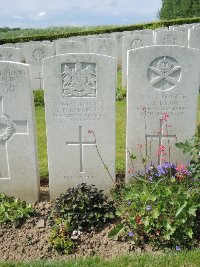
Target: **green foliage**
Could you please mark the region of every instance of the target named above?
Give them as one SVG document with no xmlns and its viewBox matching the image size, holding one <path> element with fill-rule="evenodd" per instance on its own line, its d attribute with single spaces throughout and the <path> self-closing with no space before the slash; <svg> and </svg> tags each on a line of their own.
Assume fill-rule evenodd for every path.
<svg viewBox="0 0 200 267">
<path fill-rule="evenodd" d="M 54 224 L 51 230 L 51 235 L 49 239 L 49 243 L 59 252 L 67 255 L 73 252 L 76 244 L 71 238 L 71 231 L 69 223 L 59 218 L 60 219 L 55 220 Z"/>
<path fill-rule="evenodd" d="M 37 30 L 37 32 L 33 29 L 24 29 L 28 33 L 24 35 L 21 29 L 20 34 L 17 30 L 11 33 L 5 37 L 1 33 L 0 44 L 11 43 L 23 42 L 48 40 L 52 41 L 59 38 L 66 38 L 74 36 L 82 36 L 99 34 L 117 32 L 129 31 L 147 29 L 149 28 L 154 29 L 158 27 L 163 27 L 163 26 L 167 27 L 173 25 L 178 25 L 190 23 L 196 23 L 200 22 L 200 16 L 195 18 L 180 19 L 172 20 L 167 20 L 148 23 L 131 25 L 123 26 L 106 26 L 90 27 L 86 28 L 84 27 L 80 29 L 73 29 L 73 28 L 69 30 L 69 27 L 62 27 L 62 30 L 52 30 L 55 28 L 49 29 L 51 28 Z M 196 11 L 200 9 L 196 7 Z M 195 2 L 194 5 L 195 7 Z"/>
<path fill-rule="evenodd" d="M 42 90 L 35 90 L 34 92 L 33 90 L 34 98 L 34 102 L 35 106 L 44 106 L 44 91 Z"/>
<path fill-rule="evenodd" d="M 30 204 L 26 204 L 26 202 L 19 199 L 18 198 L 10 197 L 4 194 L 0 194 L 0 223 L 12 224 L 13 225 L 17 226 L 24 220 L 29 217 L 34 213 L 34 209 L 32 208 Z"/>
<path fill-rule="evenodd" d="M 162 0 L 162 6 L 158 14 L 160 19 L 168 19 L 185 18 L 189 18 L 196 17 L 200 16 L 200 1 L 198 0 Z"/>
<path fill-rule="evenodd" d="M 192 175 L 195 179 L 200 179 L 200 149 L 199 151 L 200 145 L 200 129 L 198 129 L 198 133 L 194 137 L 189 140 L 186 140 L 184 143 L 182 142 L 177 143 L 176 146 L 180 149 L 182 149 L 183 153 L 187 154 L 191 157 L 191 161 L 189 167 L 189 169 Z M 199 125 L 198 128 L 200 128 Z"/>
<path fill-rule="evenodd" d="M 120 86 L 117 87 L 116 96 L 116 101 L 120 101 L 125 100 L 126 96 L 126 88 L 124 88 Z"/>
<path fill-rule="evenodd" d="M 67 192 L 63 194 L 55 201 L 53 210 L 50 216 L 53 222 L 53 225 L 49 241 L 54 247 L 58 251 L 65 254 L 69 254 L 73 252 L 76 247 L 79 237 L 81 233 L 79 230 L 88 231 L 101 227 L 115 217 L 115 209 L 112 202 L 110 201 L 103 195 L 102 190 L 97 190 L 94 186 L 83 183 L 75 188 L 70 188 Z"/>
<path fill-rule="evenodd" d="M 145 173 L 138 172 L 128 184 L 119 189 L 114 191 L 113 196 L 118 203 L 117 214 L 121 219 L 120 224 L 110 232 L 109 236 L 113 239 L 127 238 L 137 245 L 144 245 L 144 243 L 150 243 L 156 247 L 166 247 L 173 248 L 181 246 L 181 248 L 190 248 L 197 244 L 197 238 L 194 234 L 196 227 L 197 211 L 200 205 L 200 184 L 198 179 L 194 179 L 185 166 L 181 165 L 175 166 L 170 163 L 165 163 L 165 164 L 156 168 L 151 166 Z"/>
<path fill-rule="evenodd" d="M 103 195 L 102 190 L 97 190 L 94 186 L 83 183 L 75 188 L 68 189 L 66 193 L 62 194 L 55 202 L 52 217 L 55 218 L 60 218 L 68 222 L 73 230 L 80 230 L 89 231 L 94 229 L 98 227 L 101 227 L 115 217 L 115 209 L 112 202 L 109 199 Z"/>
</svg>

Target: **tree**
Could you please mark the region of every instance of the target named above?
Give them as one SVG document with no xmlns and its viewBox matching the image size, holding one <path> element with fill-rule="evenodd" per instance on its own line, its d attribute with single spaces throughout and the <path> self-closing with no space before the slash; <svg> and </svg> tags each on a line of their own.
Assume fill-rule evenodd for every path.
<svg viewBox="0 0 200 267">
<path fill-rule="evenodd" d="M 196 17 L 200 16 L 200 0 L 162 0 L 162 6 L 158 13 L 158 17 L 161 19 L 170 19 L 183 18 Z"/>
</svg>

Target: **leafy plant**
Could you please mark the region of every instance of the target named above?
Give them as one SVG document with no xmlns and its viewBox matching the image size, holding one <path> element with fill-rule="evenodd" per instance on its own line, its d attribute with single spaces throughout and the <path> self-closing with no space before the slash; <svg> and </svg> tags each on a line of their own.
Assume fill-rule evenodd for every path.
<svg viewBox="0 0 200 267">
<path fill-rule="evenodd" d="M 196 183 L 189 170 L 183 165 L 176 166 L 170 163 L 166 163 L 157 167 L 151 167 L 143 172 L 138 172 L 129 183 L 113 194 L 113 195 L 118 203 L 117 214 L 121 219 L 120 224 L 110 232 L 109 237 L 113 239 L 127 238 L 140 245 L 150 242 L 157 247 L 190 247 L 195 245 L 197 241 L 193 235 L 195 227 L 195 220 L 197 215 L 197 211 L 200 205 L 200 184 Z"/>
<path fill-rule="evenodd" d="M 49 239 L 49 243 L 59 252 L 67 255 L 73 252 L 76 245 L 76 241 L 75 243 L 71 238 L 71 233 L 70 226 L 68 222 L 59 218 L 60 219 L 56 219 L 53 226 L 51 230 L 51 235 Z"/>
<path fill-rule="evenodd" d="M 198 179 L 200 180 L 200 125 L 198 128 L 198 134 L 197 134 L 192 138 L 190 140 L 186 140 L 184 143 L 182 142 L 177 143 L 176 146 L 180 149 L 182 149 L 183 153 L 187 154 L 191 157 L 191 161 L 189 167 L 189 169 L 193 178 Z"/>
<path fill-rule="evenodd" d="M 115 208 L 112 201 L 110 201 L 107 197 L 103 195 L 102 190 L 97 189 L 92 185 L 88 185 L 84 183 L 74 188 L 70 188 L 67 192 L 61 195 L 55 202 L 54 209 L 53 208 L 52 218 L 60 218 L 64 220 L 70 224 L 71 229 L 76 230 L 81 230 L 88 231 L 92 230 L 97 227 L 102 227 L 105 223 L 111 221 L 115 216 Z"/>
<path fill-rule="evenodd" d="M 31 216 L 34 212 L 34 210 L 30 204 L 28 204 L 24 201 L 18 198 L 10 197 L 4 194 L 0 194 L 0 223 L 10 223 L 16 226 L 18 226 L 22 221 Z"/>
<path fill-rule="evenodd" d="M 42 90 L 35 90 L 34 92 L 33 90 L 34 98 L 34 105 L 37 106 L 44 106 L 44 91 Z"/>
<path fill-rule="evenodd" d="M 122 86 L 118 86 L 117 88 L 116 95 L 116 101 L 121 101 L 125 99 L 126 97 L 126 88 L 120 87 Z"/>
</svg>

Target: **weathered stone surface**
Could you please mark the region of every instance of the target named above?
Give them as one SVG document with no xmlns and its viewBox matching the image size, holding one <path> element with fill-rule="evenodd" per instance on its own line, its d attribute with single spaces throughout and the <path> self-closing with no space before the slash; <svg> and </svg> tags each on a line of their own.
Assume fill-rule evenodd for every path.
<svg viewBox="0 0 200 267">
<path fill-rule="evenodd" d="M 90 40 L 90 52 L 93 53 L 106 55 L 110 56 L 118 58 L 117 57 L 117 41 L 115 39 L 107 38 L 95 38 Z"/>
<path fill-rule="evenodd" d="M 33 106 L 33 97 L 32 92 L 30 89 L 30 79 L 29 66 L 25 64 L 6 62 L 1 62 L 0 65 L 0 152 L 1 156 L 0 165 L 0 191 L 12 196 L 19 197 L 30 202 L 38 201 L 39 193 L 39 187 L 38 166 L 36 141 L 35 122 Z"/>
<path fill-rule="evenodd" d="M 24 51 L 25 62 L 31 66 L 31 88 L 34 89 L 32 90 L 43 89 L 42 84 L 43 77 L 42 76 L 42 66 L 41 62 L 44 58 L 49 57 L 54 55 L 54 50 L 53 46 L 44 44 L 38 44 L 34 43 L 36 44 L 28 44 L 24 45 L 23 51 Z"/>
<path fill-rule="evenodd" d="M 147 166 L 160 164 L 165 161 L 169 161 L 175 163 L 188 163 L 189 158 L 176 148 L 174 144 L 192 137 L 195 133 L 199 84 L 199 61 L 200 57 L 199 50 L 175 46 L 150 46 L 129 51 L 128 68 L 127 123 L 127 148 L 130 153 L 137 153 L 137 158 L 133 163 L 136 170 L 141 170 L 143 167 L 141 157 L 149 156 Z M 133 166 L 130 160 L 129 153 L 127 153 L 126 174 L 127 179 L 130 178 Z"/>
<path fill-rule="evenodd" d="M 72 53 L 84 53 L 85 51 L 85 46 L 84 42 L 74 41 L 58 40 L 60 41 L 55 41 L 55 45 L 56 53 L 57 55 L 61 54 Z"/>
<path fill-rule="evenodd" d="M 189 47 L 194 48 L 200 49 L 200 27 L 196 27 L 198 28 L 190 29 L 189 37 L 190 35 L 189 42 Z"/>
<path fill-rule="evenodd" d="M 155 33 L 155 44 L 158 45 L 174 45 L 183 46 L 187 47 L 188 45 L 188 36 L 187 32 L 180 31 L 174 30 L 169 30 L 167 31 L 159 31 Z"/>
<path fill-rule="evenodd" d="M 22 61 L 21 49 L 17 48 L 7 47 L 0 47 L 0 61 L 10 61 L 17 62 L 21 63 Z"/>
<path fill-rule="evenodd" d="M 145 46 L 149 46 L 154 44 L 153 30 L 149 31 L 141 31 L 140 33 L 138 30 L 135 34 L 131 35 L 124 36 L 122 40 L 122 86 L 125 87 L 126 87 L 127 83 L 127 54 L 128 50 L 129 50 Z"/>
<path fill-rule="evenodd" d="M 101 161 L 99 153 L 108 168 L 114 181 L 115 178 L 115 101 L 116 79 L 116 60 L 111 57 L 101 55 L 89 54 L 68 54 L 52 57 L 44 60 L 43 66 L 45 101 L 47 132 L 49 171 L 50 193 L 51 200 L 57 197 L 68 188 L 75 186 L 83 182 L 96 185 L 99 189 L 103 189 L 108 192 L 113 183 Z"/>
</svg>

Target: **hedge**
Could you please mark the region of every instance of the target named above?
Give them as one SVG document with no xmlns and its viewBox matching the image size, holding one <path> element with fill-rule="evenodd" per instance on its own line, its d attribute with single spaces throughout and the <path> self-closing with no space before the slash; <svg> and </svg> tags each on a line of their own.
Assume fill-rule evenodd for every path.
<svg viewBox="0 0 200 267">
<path fill-rule="evenodd" d="M 87 30 L 79 32 L 75 32 L 56 34 L 47 35 L 29 36 L 24 37 L 4 38 L 0 38 L 0 44 L 11 43 L 23 42 L 36 41 L 50 40 L 51 41 L 60 38 L 67 38 L 75 36 L 83 36 L 88 35 L 99 34 L 117 32 L 129 31 L 147 29 L 153 29 L 161 27 L 168 27 L 172 25 L 176 25 L 189 24 L 196 23 L 200 22 L 200 17 L 195 17 L 197 18 L 193 18 L 170 20 L 163 20 L 154 22 L 139 24 L 123 26 L 106 26 L 103 28 L 92 30 Z"/>
</svg>

